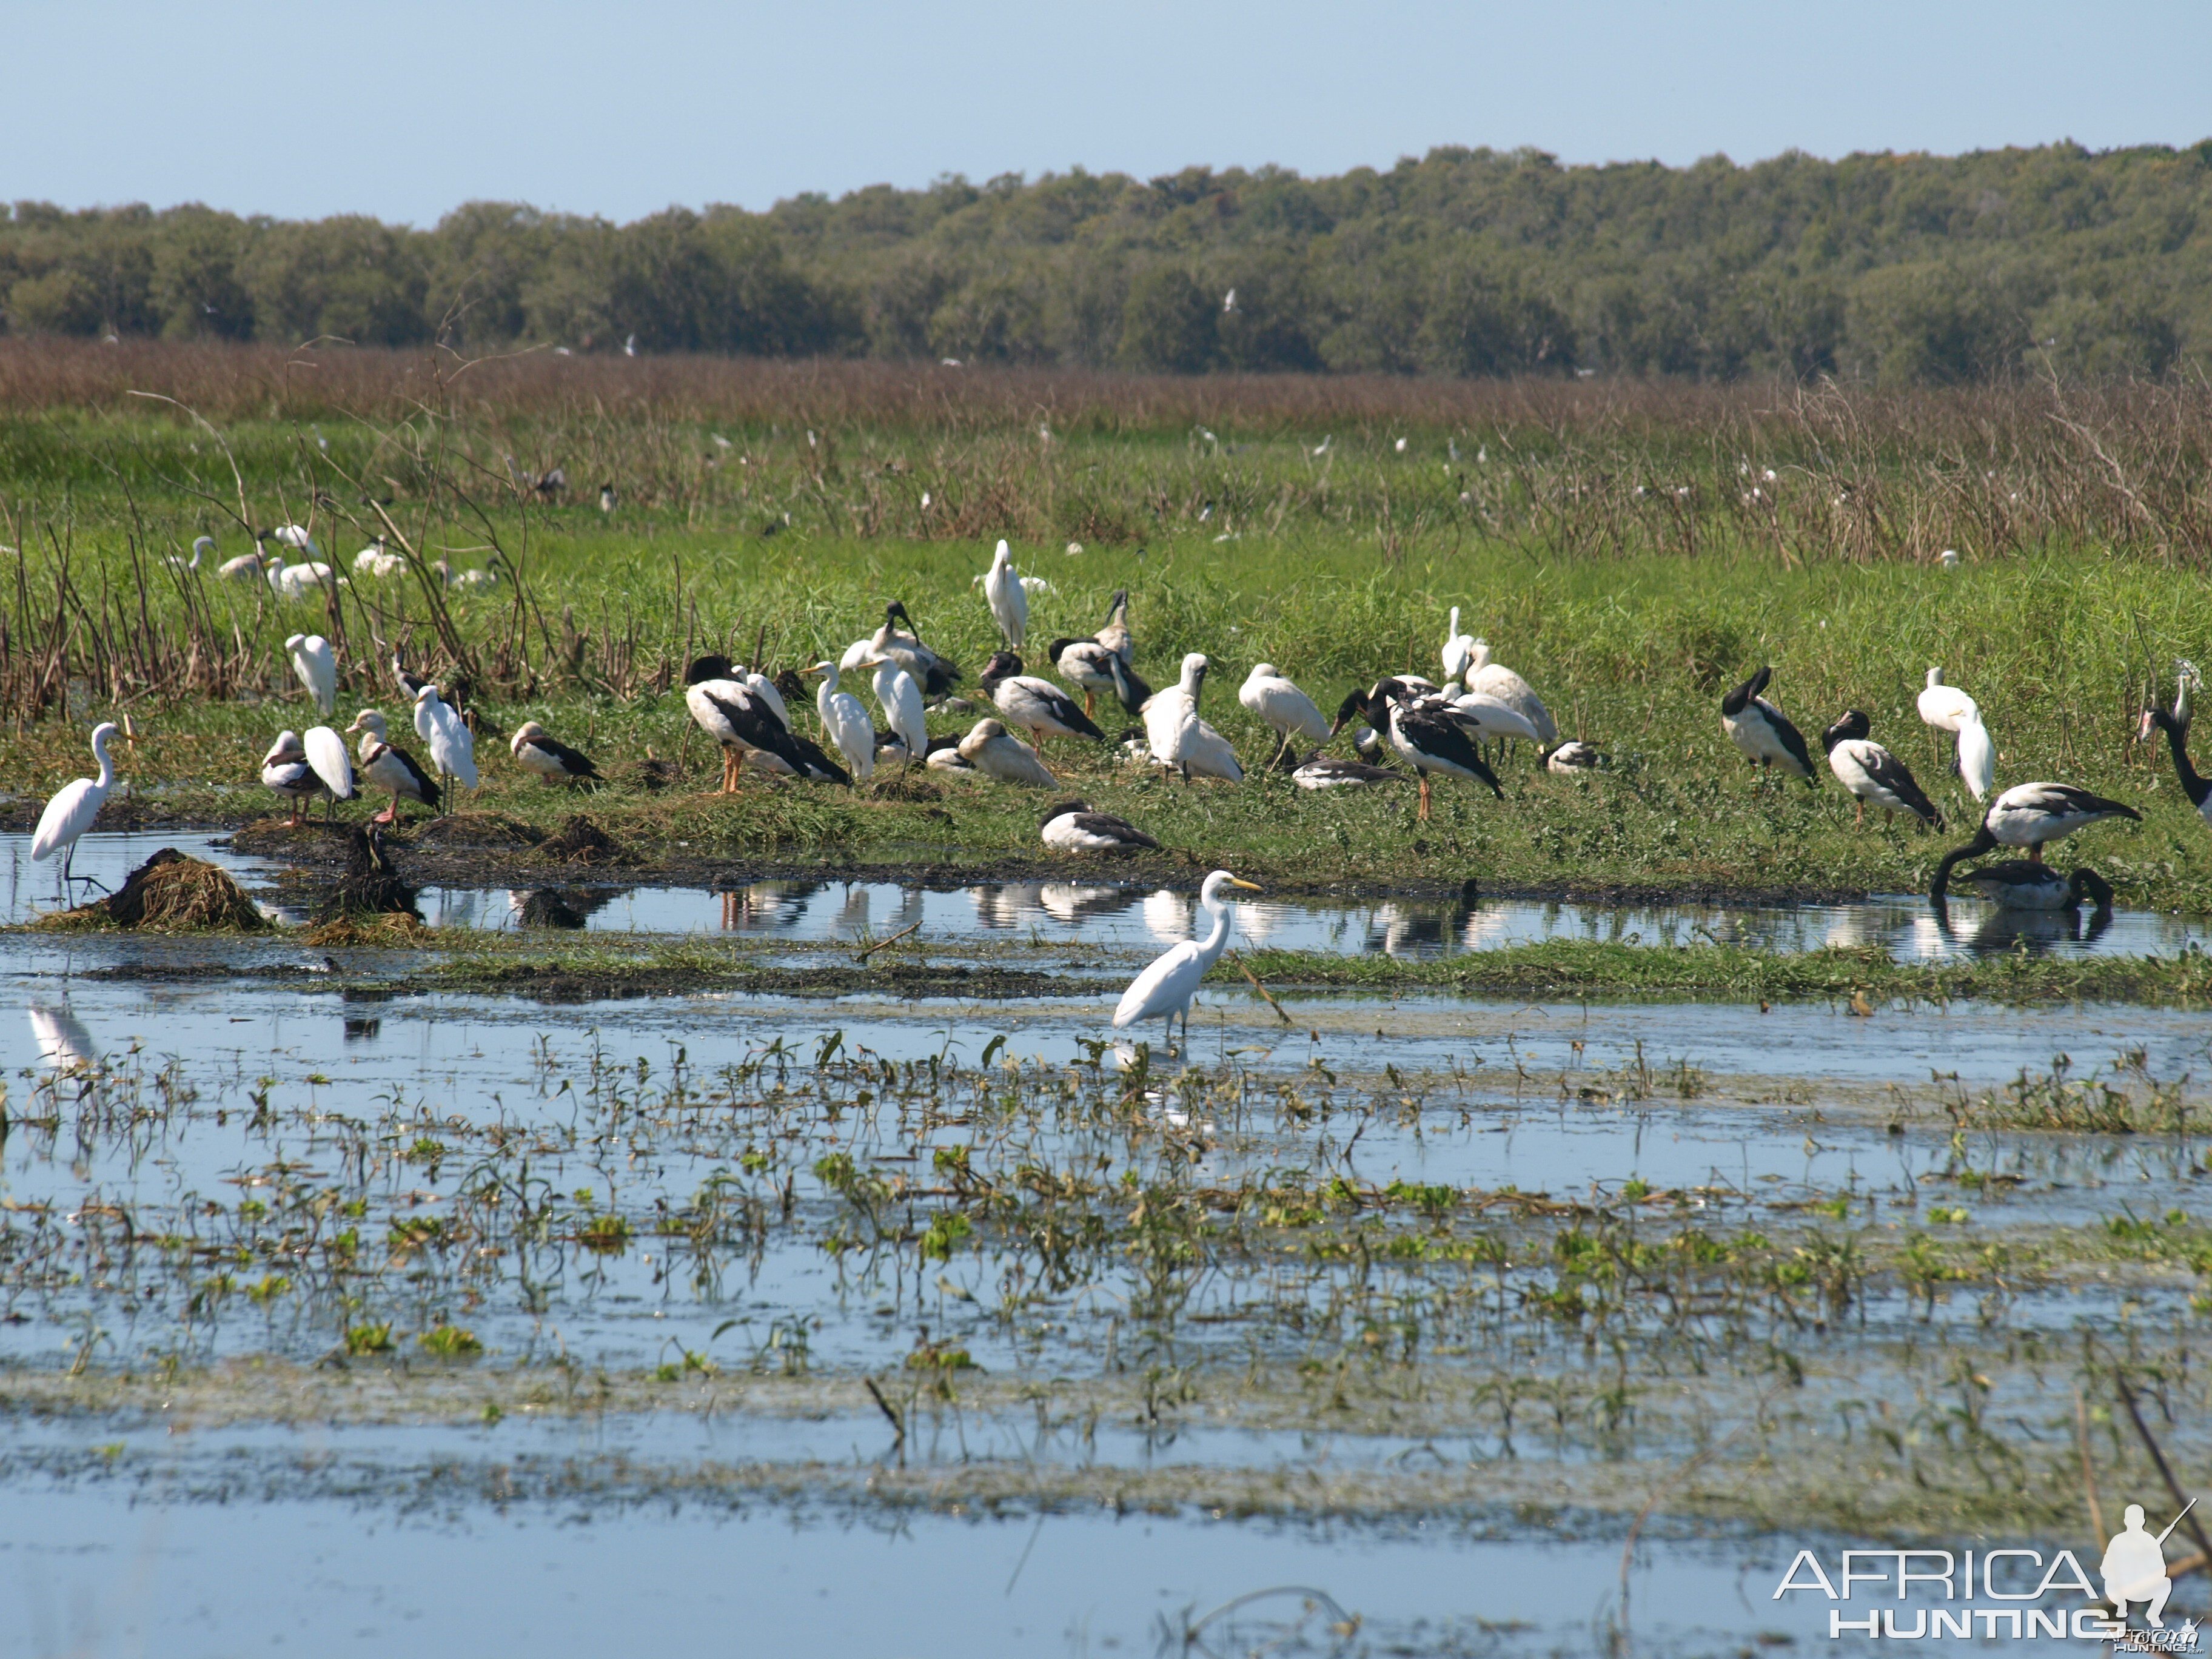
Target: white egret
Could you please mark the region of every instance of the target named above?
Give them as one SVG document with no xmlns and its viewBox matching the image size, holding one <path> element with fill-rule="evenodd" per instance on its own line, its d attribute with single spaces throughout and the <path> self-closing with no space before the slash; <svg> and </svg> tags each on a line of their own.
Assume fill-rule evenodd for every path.
<svg viewBox="0 0 2212 1659">
<path fill-rule="evenodd" d="M 1960 775 L 1978 802 L 1985 799 L 1994 782 L 1995 748 L 1990 734 L 1978 711 L 1972 718 L 1961 722 L 1957 733 L 1957 761 Z"/>
<path fill-rule="evenodd" d="M 1158 1017 L 1167 1023 L 1166 1040 L 1172 1053 L 1174 1018 L 1182 1016 L 1187 1048 L 1189 1008 L 1202 980 L 1228 946 L 1231 914 L 1221 896 L 1226 889 L 1261 891 L 1255 884 L 1242 880 L 1224 869 L 1208 874 L 1200 890 L 1200 904 L 1212 918 L 1212 927 L 1203 939 L 1186 939 L 1173 945 L 1139 974 L 1123 994 L 1111 1021 L 1115 1028 L 1126 1028 Z"/>
<path fill-rule="evenodd" d="M 479 787 L 479 774 L 474 757 L 474 735 L 454 712 L 441 701 L 438 686 L 424 685 L 416 696 L 417 732 L 428 726 L 426 739 L 434 767 L 441 779 L 448 779 L 472 791 Z"/>
<path fill-rule="evenodd" d="M 337 699 L 337 673 L 335 651 L 327 640 L 319 635 L 295 634 L 286 640 L 285 646 L 296 678 L 309 694 L 320 712 L 326 715 L 334 712 Z"/>
<path fill-rule="evenodd" d="M 922 691 L 915 678 L 896 660 L 884 655 L 865 659 L 862 665 L 873 666 L 872 691 L 890 729 L 906 750 L 908 765 L 915 757 L 927 758 L 930 754 Z"/>
<path fill-rule="evenodd" d="M 981 580 L 985 596 L 994 620 L 1009 647 L 1017 652 L 1022 648 L 1025 634 L 1029 611 L 1026 587 L 1012 562 L 1008 541 L 1003 538 L 998 541 L 991 565 Z"/>
<path fill-rule="evenodd" d="M 1450 609 L 1447 631 L 1441 652 L 1441 659 L 1448 684 L 1462 681 L 1466 674 L 1472 658 L 1475 641 L 1473 636 L 1462 632 L 1460 629 L 1461 608 L 1455 606 Z"/>
<path fill-rule="evenodd" d="M 876 742 L 873 727 L 859 697 L 840 689 L 840 672 L 836 662 L 824 659 L 805 672 L 823 678 L 816 696 L 817 709 L 825 737 L 843 757 L 854 775 L 864 781 L 872 779 L 875 759 Z"/>
<path fill-rule="evenodd" d="M 115 784 L 115 772 L 108 745 L 122 729 L 113 722 L 102 722 L 91 734 L 91 746 L 100 769 L 97 779 L 78 779 L 63 787 L 46 804 L 35 830 L 31 854 L 33 861 L 42 862 L 59 853 L 63 857 L 62 884 L 65 900 L 72 880 L 71 866 L 75 844 L 91 826 Z"/>
</svg>

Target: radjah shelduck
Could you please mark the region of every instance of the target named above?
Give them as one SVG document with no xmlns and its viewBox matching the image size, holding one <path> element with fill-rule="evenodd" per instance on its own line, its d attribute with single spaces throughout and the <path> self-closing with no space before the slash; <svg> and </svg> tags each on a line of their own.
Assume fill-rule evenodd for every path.
<svg viewBox="0 0 2212 1659">
<path fill-rule="evenodd" d="M 520 766 L 550 784 L 572 784 L 599 780 L 602 777 L 592 760 L 580 750 L 551 738 L 538 721 L 531 720 L 520 726 L 510 739 L 510 751 Z"/>
<path fill-rule="evenodd" d="M 436 811 L 444 795 L 438 783 L 412 755 L 389 742 L 388 726 L 383 712 L 374 708 L 361 711 L 347 732 L 362 733 L 358 751 L 358 776 L 362 782 L 391 796 L 390 806 L 376 818 L 387 823 L 397 821 L 400 799 L 410 799 Z"/>
</svg>

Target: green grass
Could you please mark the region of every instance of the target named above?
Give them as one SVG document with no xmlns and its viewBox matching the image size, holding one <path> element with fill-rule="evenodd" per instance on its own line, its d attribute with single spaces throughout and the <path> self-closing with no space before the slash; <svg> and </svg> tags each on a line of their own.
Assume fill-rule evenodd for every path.
<svg viewBox="0 0 2212 1659">
<path fill-rule="evenodd" d="M 1156 434 L 1077 434 L 1007 486 L 1052 494 L 1050 513 L 1115 531 L 1072 556 L 1056 541 L 1018 544 L 1019 562 L 1053 585 L 1032 599 L 1031 641 L 1095 629 L 1115 586 L 1130 586 L 1140 671 L 1162 685 L 1191 648 L 1214 659 L 1205 712 L 1254 760 L 1267 744 L 1233 695 L 1254 660 L 1273 660 L 1327 708 L 1378 672 L 1434 669 L 1449 606 L 1539 688 L 1567 733 L 1602 745 L 1616 762 L 1607 775 L 1566 781 L 1510 763 L 1507 801 L 1444 782 L 1433 824 L 1414 825 L 1410 789 L 1348 800 L 1299 795 L 1277 781 L 1182 788 L 1072 744 L 1054 756 L 1070 789 L 1146 825 L 1194 866 L 1220 864 L 1277 884 L 1452 882 L 1541 894 L 1917 892 L 1952 836 L 1854 824 L 1841 789 L 1753 780 L 1717 729 L 1722 690 L 1764 660 L 1777 666 L 1771 692 L 1812 739 L 1846 706 L 1858 706 L 1957 822 L 1973 809 L 1936 760 L 1912 702 L 1930 663 L 1979 697 L 1999 747 L 1999 785 L 2055 776 L 2136 803 L 2147 822 L 2094 830 L 2059 855 L 2094 863 L 2131 906 L 2212 908 L 2212 844 L 2160 753 L 2127 744 L 2147 674 L 2212 652 L 2201 578 L 2078 537 L 1942 568 L 1811 555 L 1788 532 L 1714 506 L 1686 554 L 1655 532 L 1615 558 L 1586 521 L 1547 515 L 1541 480 L 1502 470 L 1463 507 L 1449 467 L 1362 450 L 1322 477 L 1295 444 L 1260 443 L 1231 458 Z M 593 507 L 490 506 L 480 522 L 437 479 L 465 481 L 492 503 L 495 479 L 399 439 L 343 429 L 332 444 L 349 475 L 396 484 L 393 514 L 427 551 L 500 544 L 525 583 L 447 602 L 481 670 L 503 659 L 508 677 L 482 704 L 505 727 L 532 717 L 603 762 L 684 753 L 696 788 L 711 787 L 714 764 L 689 729 L 677 683 L 686 653 L 766 641 L 775 665 L 803 665 L 869 632 L 887 596 L 905 599 L 927 640 L 975 672 L 997 641 L 973 578 L 989 544 L 912 521 L 937 469 L 968 490 L 988 482 L 950 434 L 842 434 L 839 462 L 807 471 L 798 431 L 764 435 L 750 482 L 720 472 L 605 520 Z M 282 661 L 286 633 L 343 627 L 348 648 L 340 714 L 394 700 L 373 641 L 404 641 L 437 665 L 422 598 L 398 581 L 351 590 L 339 621 L 214 582 L 192 599 L 204 637 L 238 653 L 237 695 L 167 695 L 133 685 L 128 661 L 94 662 L 77 629 L 74 719 L 56 701 L 0 744 L 0 788 L 33 799 L 86 769 L 83 731 L 119 696 L 143 736 L 120 768 L 142 801 L 174 823 L 234 821 L 274 805 L 252 781 L 275 731 L 313 719 Z M 86 420 L 7 425 L 0 475 L 26 552 L 0 561 L 18 685 L 65 550 L 74 596 L 119 641 L 186 634 L 185 597 L 153 557 L 206 527 L 240 550 L 219 508 L 236 495 L 213 440 L 167 422 Z M 647 854 L 902 861 L 1036 855 L 1038 798 L 954 781 L 933 802 L 770 786 L 738 802 L 604 791 L 586 810 Z M 269 425 L 231 434 L 258 521 L 305 514 L 308 490 L 335 480 L 301 434 Z M 497 743 L 485 743 L 483 805 L 549 825 L 579 804 L 521 778 Z M 324 526 L 325 551 L 349 559 L 362 533 Z M 1654 477 L 1676 459 L 1665 434 L 1654 440 Z M 704 435 L 659 434 L 680 457 Z M 487 449 L 510 432 L 456 439 Z M 586 640 L 568 673 L 570 629 Z"/>
</svg>

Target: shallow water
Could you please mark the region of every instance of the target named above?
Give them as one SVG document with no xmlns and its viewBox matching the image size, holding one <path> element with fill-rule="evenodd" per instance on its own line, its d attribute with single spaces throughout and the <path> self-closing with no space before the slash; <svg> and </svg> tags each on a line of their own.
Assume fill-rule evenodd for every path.
<svg viewBox="0 0 2212 1659">
<path fill-rule="evenodd" d="M 15 1615 L 0 1623 L 0 1654 L 184 1655 L 303 1648 L 313 1654 L 520 1653 L 583 1659 L 663 1645 L 696 1651 L 1000 1659 L 1000 1656 L 1392 1652 L 1514 1656 L 1598 1652 L 1620 1612 L 1620 1542 L 1488 1536 L 1445 1517 L 1380 1528 L 1218 1522 L 1200 1517 L 1080 1514 L 986 1520 L 929 1514 L 799 1513 L 764 1506 L 720 1511 L 657 1504 L 594 1512 L 586 1505 L 440 1514 L 434 1486 L 425 1512 L 300 1500 L 198 1502 L 166 1498 L 158 1476 L 143 1488 L 125 1480 L 15 1481 L 0 1488 L 0 1585 Z M 1772 1547 L 1651 1541 L 1642 1546 L 1628 1584 L 1638 1650 L 1662 1654 L 1726 1651 L 1763 1633 L 1826 1641 L 1823 1611 L 1766 1601 L 1787 1560 Z M 1348 1648 L 1297 1594 L 1267 1598 L 1207 1625 L 1188 1648 L 1179 1632 L 1236 1597 L 1282 1585 L 1321 1591 L 1359 1623 L 1360 1643 Z"/>
<path fill-rule="evenodd" d="M 1260 898 L 1237 904 L 1236 942 L 1291 951 L 1429 958 L 1555 939 L 1666 947 L 1719 942 L 1784 954 L 1838 946 L 1879 946 L 1899 961 L 1936 961 L 2021 949 L 2058 956 L 2166 954 L 2212 947 L 2212 927 L 2196 918 L 2120 909 L 2101 923 L 2087 914 L 2025 915 L 1961 899 L 1940 924 L 1919 898 L 1882 899 L 1856 905 L 1785 907 L 1618 907 L 1508 899 L 1483 899 L 1471 908 L 1444 901 L 1382 900 L 1346 904 Z M 941 945 L 1017 937 L 1044 942 L 1135 951 L 1190 937 L 1195 902 L 1188 893 L 1098 880 L 981 884 L 955 891 L 932 891 L 881 882 L 763 880 L 720 890 L 589 881 L 510 889 L 424 888 L 419 903 L 434 927 L 477 930 L 519 928 L 532 893 L 549 890 L 592 932 L 733 935 L 811 945 L 860 943 L 916 929 L 919 941 Z M 112 886 L 154 850 L 167 845 L 230 869 L 251 886 L 267 887 L 279 866 L 233 852 L 220 835 L 88 835 L 79 845 L 73 872 Z M 0 922 L 18 923 L 59 904 L 58 866 L 30 862 L 27 836 L 0 835 Z M 267 890 L 258 895 L 274 915 L 296 921 L 301 914 Z"/>
<path fill-rule="evenodd" d="M 1840 1194 L 1853 1228 L 1907 1227 L 1970 1245 L 2203 1206 L 2200 1139 L 1951 1133 L 1928 1109 L 1934 1073 L 1990 1088 L 2067 1052 L 2084 1072 L 2134 1049 L 2159 1078 L 2208 1071 L 2212 1036 L 2201 1015 L 2124 1007 L 1887 1006 L 1573 1004 L 1368 994 L 1288 998 L 1289 1026 L 1239 986 L 1209 989 L 1191 1026 L 1193 1058 L 1214 1080 L 1192 1097 L 1160 1066 L 1130 1127 L 1051 1114 L 994 1132 L 980 1066 L 1018 1057 L 1031 1078 L 1114 1077 L 1109 994 L 987 1003 L 709 994 L 556 1006 L 492 994 L 347 994 L 311 988 L 320 953 L 290 945 L 36 934 L 0 939 L 0 1065 L 15 1131 L 0 1140 L 0 1222 L 10 1241 L 64 1241 L 36 1289 L 5 1288 L 0 1362 L 58 1370 L 89 1340 L 99 1365 L 325 1353 L 352 1317 L 402 1318 L 403 1369 L 432 1299 L 461 1310 L 485 1346 L 482 1376 L 565 1359 L 638 1375 L 696 1351 L 732 1376 L 902 1376 L 918 1342 L 958 1343 L 1000 1384 L 1101 1377 L 1138 1332 L 1139 1273 L 1109 1261 L 1073 1291 L 1028 1279 L 996 1244 L 924 1262 L 911 1247 L 937 1199 L 906 1200 L 906 1255 L 826 1249 L 850 1212 L 818 1179 L 821 1153 L 927 1187 L 938 1150 L 1057 1168 L 1187 1156 L 1179 1179 L 1225 1188 L 1261 1174 L 1613 1200 L 1631 1178 L 1686 1194 L 1651 1229 L 1783 1230 Z M 161 1420 L 18 1419 L 0 1468 L 0 1654 L 527 1650 L 560 1659 L 673 1641 L 740 1650 L 922 1655 L 1619 1652 L 1620 1525 L 1428 1511 L 1385 1526 L 1032 1509 L 998 1520 L 875 1503 L 856 1494 L 887 1443 L 882 1419 L 843 1410 L 811 1417 L 653 1410 L 477 1428 L 237 1428 L 173 1434 Z M 249 1302 L 287 1264 L 282 1251 L 222 1260 L 227 1300 L 195 1312 L 172 1277 L 127 1266 L 103 1215 L 220 1239 L 249 1206 L 340 1184 L 363 1158 L 368 1254 L 381 1262 L 388 1226 L 454 1213 L 480 1170 L 516 1170 L 492 1134 L 519 1134 L 523 1179 L 640 1219 L 629 1249 L 465 1263 L 426 1253 L 392 1269 L 367 1316 L 292 1291 Z M 810 953 L 921 921 L 933 955 L 1012 935 L 1080 946 L 1043 967 L 1115 970 L 1188 927 L 1188 901 L 1173 894 L 1003 885 L 939 895 L 874 884 L 758 884 L 732 893 L 611 889 L 592 925 L 750 933 Z M 1263 1431 L 1111 1415 L 1090 1423 L 952 1407 L 916 1425 L 907 1458 L 942 1471 L 1055 1465 L 1106 1471 L 1395 1471 L 1408 1458 L 1468 1463 L 1496 1454 L 1471 1437 Z M 1845 924 L 1904 951 L 1926 932 L 1911 905 L 1763 913 L 1376 906 L 1242 908 L 1247 938 L 1317 950 L 1437 952 L 1562 934 L 1662 945 L 1751 928 L 1772 949 L 1820 945 Z M 1649 1655 L 1736 1653 L 1777 1636 L 1824 1643 L 1826 1603 L 1773 1606 L 1766 1594 L 1798 1540 L 1687 1541 L 1653 1528 L 1631 1577 L 1635 1649 Z M 1227 1255 L 1181 1304 L 1177 1363 L 1288 1367 L 1316 1344 L 1310 1320 L 1364 1269 Z M 1847 1329 L 1787 1338 L 1816 1364 L 1847 1367 L 1881 1342 L 1968 1342 L 1993 1318 L 2016 1340 L 2120 1321 L 2119 1291 L 2078 1281 L 1911 1300 L 1893 1288 L 1863 1296 Z M 795 1105 L 718 1103 L 690 1119 L 644 1106 L 653 1091 L 750 1066 L 771 1094 L 831 1055 L 969 1068 L 958 1101 Z M 732 1175 L 757 1124 L 780 1162 L 749 1186 L 769 1200 L 789 1173 L 787 1221 L 701 1278 L 650 1221 Z M 635 1471 L 809 1462 L 853 1477 L 811 1504 L 668 1495 Z M 1362 1622 L 1348 1644 L 1295 1596 L 1258 1601 L 1187 1649 L 1174 1632 L 1235 1596 L 1285 1583 L 1319 1588 Z M 186 836 L 95 837 L 82 868 L 117 878 L 161 844 L 270 874 Z M 506 895 L 429 894 L 425 911 L 450 925 L 511 926 Z M 1429 1340 L 1479 1366 L 1487 1328 L 1437 1304 L 1421 1311 Z M 1576 1335 L 1508 1325 L 1504 1273 L 1496 1316 L 1537 1362 L 1584 1368 Z M 52 873 L 0 850 L 0 898 L 20 911 Z M 1376 1258 L 1383 1296 L 1440 1297 L 1459 1269 L 1420 1284 Z M 2179 1276 L 2128 1314 L 2154 1329 L 2189 1294 Z M 1837 1388 L 1880 1396 L 1901 1386 L 1873 1360 Z M 2121 918 L 2156 945 L 2194 937 L 2163 918 Z M 1662 1438 L 1626 1454 L 1658 1475 L 1682 1454 Z M 1921 1104 L 1905 1133 L 1885 1122 L 1892 1088 Z M 452 1145 L 442 1167 L 409 1152 L 432 1135 Z M 1514 1285 L 1540 1290 L 1550 1270 L 1520 1261 Z M 168 963 L 178 979 L 94 976 Z M 490 1500 L 512 1475 L 539 1496 Z M 1560 1462 L 1597 1455 L 1561 1433 Z"/>
</svg>

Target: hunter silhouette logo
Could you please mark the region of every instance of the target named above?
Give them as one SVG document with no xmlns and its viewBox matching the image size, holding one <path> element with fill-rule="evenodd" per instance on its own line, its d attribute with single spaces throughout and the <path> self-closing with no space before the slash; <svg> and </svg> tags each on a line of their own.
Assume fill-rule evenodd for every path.
<svg viewBox="0 0 2212 1659">
<path fill-rule="evenodd" d="M 2145 1619 L 2150 1628 L 2165 1629 L 2161 1615 L 2173 1587 L 2166 1571 L 2163 1547 L 2166 1540 L 2196 1504 L 2194 1498 L 2164 1530 L 2154 1538 L 2147 1530 L 2143 1507 L 2130 1504 L 2124 1513 L 2124 1529 L 2110 1539 L 2100 1567 L 2107 1601 L 2112 1604 L 2116 1618 L 2124 1623 L 2131 1603 L 2145 1603 Z"/>
</svg>

